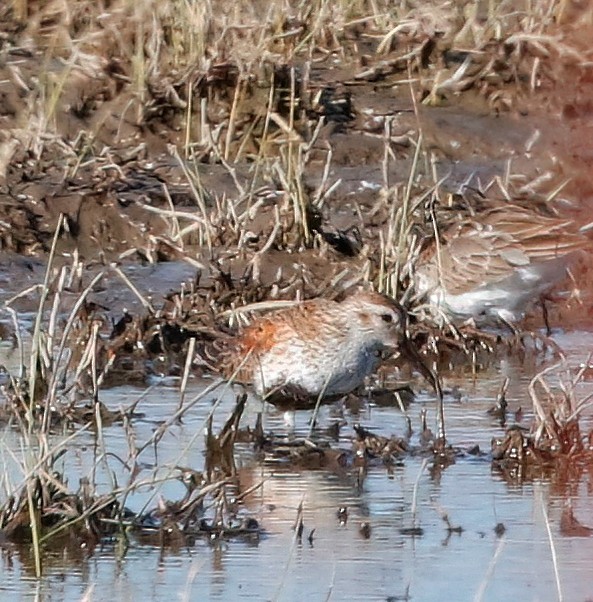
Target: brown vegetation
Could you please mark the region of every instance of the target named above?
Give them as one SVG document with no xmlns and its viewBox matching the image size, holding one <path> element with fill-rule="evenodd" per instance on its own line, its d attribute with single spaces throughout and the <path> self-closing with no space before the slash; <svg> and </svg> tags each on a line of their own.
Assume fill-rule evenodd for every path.
<svg viewBox="0 0 593 602">
<path fill-rule="evenodd" d="M 590 138 L 583 127 L 590 115 L 591 67 L 588 54 L 593 14 L 586 3 L 568 0 L 553 2 L 303 2 L 125 2 L 121 0 L 15 0 L 0 7 L 0 250 L 4 257 L 41 256 L 47 269 L 44 282 L 7 300 L 8 326 L 23 357 L 21 374 L 11 374 L 4 386 L 3 422 L 16 422 L 37 456 L 28 458 L 24 482 L 2 506 L 0 524 L 6 536 L 33 540 L 37 573 L 41 573 L 41 546 L 67 527 L 83 538 L 98 538 L 134 527 L 170 543 L 188 535 L 257 535 L 260 527 L 229 506 L 226 495 L 235 487 L 233 457 L 244 398 L 220 435 L 207 434 L 208 464 L 204 475 L 184 468 L 169 477 L 185 482 L 188 496 L 133 517 L 126 512 L 124 499 L 135 486 L 137 458 L 200 397 L 183 406 L 124 462 L 131 482 L 106 496 L 95 495 L 92 482 L 73 493 L 53 470 L 59 453 L 47 441 L 54 427 L 101 429 L 116 421 L 126 427 L 137 407 L 113 415 L 101 405 L 99 390 L 122 381 L 144 383 L 151 373 L 183 376 L 183 389 L 190 371 L 216 369 L 210 345 L 233 331 L 244 318 L 236 308 L 263 301 L 336 296 L 363 283 L 401 299 L 415 316 L 408 337 L 437 371 L 459 363 L 478 365 L 487 354 L 550 350 L 554 344 L 525 333 L 509 338 L 451 324 L 441 325 L 414 294 L 414 266 L 428 240 L 452 219 L 513 201 L 540 215 L 566 214 L 581 224 L 591 221 L 593 189 L 580 172 L 590 153 Z M 577 402 L 572 388 L 560 401 L 548 391 L 545 405 L 534 383 L 535 424 L 529 435 L 514 427 L 494 449 L 495 462 L 504 467 L 588 458 L 591 437 L 578 431 L 578 418 L 584 402 Z M 435 437 L 423 426 L 423 444 L 415 449 L 404 439 L 379 437 L 358 427 L 352 452 L 321 441 L 278 442 L 256 428 L 246 434 L 256 453 L 271 461 L 288 458 L 304 467 L 358 468 L 377 458 L 390 465 L 410 453 L 433 454 Z M 196 269 L 196 277 L 168 294 L 161 306 L 125 276 L 132 263 L 184 262 Z M 583 270 L 568 302 L 551 310 L 551 322 L 579 307 L 579 319 L 590 319 L 590 273 Z M 33 298 L 37 308 L 28 363 L 19 320 L 19 307 Z M 98 288 L 115 284 L 136 302 L 135 311 L 102 300 Z M 440 449 L 439 464 L 454 461 L 456 451 Z"/>
</svg>

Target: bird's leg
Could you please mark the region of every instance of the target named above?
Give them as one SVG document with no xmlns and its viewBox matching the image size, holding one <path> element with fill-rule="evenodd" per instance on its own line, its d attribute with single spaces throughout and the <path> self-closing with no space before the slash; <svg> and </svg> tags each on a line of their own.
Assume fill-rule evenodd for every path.
<svg viewBox="0 0 593 602">
<path fill-rule="evenodd" d="M 549 318 L 548 311 L 546 303 L 546 299 L 544 295 L 541 295 L 539 300 L 541 305 L 542 311 L 542 315 L 546 329 L 546 336 L 551 336 L 552 332 L 549 322 Z"/>
</svg>

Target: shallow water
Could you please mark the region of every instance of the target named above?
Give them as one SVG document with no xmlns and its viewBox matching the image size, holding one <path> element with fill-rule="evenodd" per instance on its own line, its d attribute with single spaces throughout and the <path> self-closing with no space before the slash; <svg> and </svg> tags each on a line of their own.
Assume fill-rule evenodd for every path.
<svg viewBox="0 0 593 602">
<path fill-rule="evenodd" d="M 126 550 L 118 542 L 105 542 L 93 550 L 67 548 L 45 557 L 45 577 L 35 580 L 29 552 L 7 543 L 2 547 L 0 593 L 1 600 L 160 600 L 164 599 L 343 600 L 496 600 L 519 595 L 525 600 L 585 600 L 593 589 L 590 560 L 593 556 L 593 538 L 568 536 L 561 528 L 561 516 L 568 505 L 580 522 L 589 527 L 593 510 L 591 477 L 585 470 L 577 482 L 567 486 L 559 475 L 529 480 L 506 479 L 492 468 L 489 454 L 459 454 L 454 464 L 443 470 L 435 469 L 420 456 L 407 456 L 389 472 L 383 465 L 371 466 L 361 485 L 355 469 L 314 470 L 258 461 L 247 443 L 235 448 L 241 491 L 261 482 L 262 486 L 246 499 L 241 514 L 256 517 L 265 532 L 258 540 L 236 539 L 210 541 L 198 538 L 192 545 L 161 547 L 132 537 Z M 531 369 L 508 360 L 473 379 L 452 377 L 446 381 L 461 388 L 446 399 L 447 436 L 451 444 L 465 451 L 477 444 L 486 453 L 492 439 L 505 431 L 487 411 L 493 404 L 504 375 L 510 376 L 509 412 L 522 406 L 525 426 L 529 424 L 531 405 L 527 391 Z M 220 393 L 216 390 L 190 409 L 180 424 L 172 426 L 157 447 L 144 451 L 139 479 L 165 475 L 177 465 L 199 470 L 204 467 L 204 423 Z M 158 425 L 173 413 L 179 401 L 178 382 L 155 383 L 148 392 L 127 386 L 102 392 L 102 401 L 112 408 L 125 407 L 145 393 L 137 409 L 144 415 L 133 420 L 133 432 L 137 445 L 148 439 Z M 113 455 L 101 460 L 101 446 L 92 432 L 86 431 L 67 444 L 68 451 L 60 462 L 73 490 L 81 476 L 93 474 L 99 492 L 110 489 L 112 477 L 122 485 L 129 476 Z M 335 404 L 321 408 L 319 429 L 342 417 L 347 423 L 340 432 L 339 448 L 349 448 L 355 422 L 384 435 L 404 435 L 406 421 L 398 408 L 364 405 L 357 413 Z M 254 426 L 257 413 L 263 410 L 265 431 L 306 436 L 310 412 L 300 411 L 290 416 L 250 398 L 241 424 Z M 22 476 L 18 462 L 27 453 L 18 433 L 6 428 L 0 435 L 0 450 L 5 466 L 5 484 L 17 484 Z M 185 488 L 178 483 L 146 487 L 125 500 L 132 510 L 155 505 L 158 499 L 180 499 Z M 556 338 L 574 367 L 586 360 L 592 337 L 588 332 L 557 333 Z M 104 449 L 125 459 L 128 443 L 122 426 L 104 427 Z M 407 410 L 417 432 L 421 407 L 427 409 L 431 424 L 435 417 L 434 397 L 424 390 Z M 234 404 L 235 392 L 226 389 L 214 411 L 215 431 L 224 422 Z M 302 501 L 304 526 L 302 541 L 297 541 L 293 527 Z M 187 401 L 212 382 L 193 382 L 185 397 Z M 579 384 L 579 397 L 593 392 L 593 382 Z M 340 507 L 347 507 L 348 521 L 343 525 L 336 514 Z M 449 532 L 442 514 L 447 513 L 451 525 L 463 530 Z M 585 432 L 592 424 L 587 414 L 581 424 Z M 369 524 L 368 538 L 360 531 L 363 521 Z M 421 534 L 410 535 L 410 527 L 421 527 Z M 495 526 L 503 524 L 505 533 L 495 533 Z"/>
</svg>

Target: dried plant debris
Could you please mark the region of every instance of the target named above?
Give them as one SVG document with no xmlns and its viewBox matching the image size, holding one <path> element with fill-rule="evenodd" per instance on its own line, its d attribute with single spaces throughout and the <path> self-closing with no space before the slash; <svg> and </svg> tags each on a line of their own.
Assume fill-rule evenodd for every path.
<svg viewBox="0 0 593 602">
<path fill-rule="evenodd" d="M 160 500 L 156 508 L 127 520 L 125 525 L 141 543 L 156 543 L 161 546 L 176 545 L 187 545 L 195 537 L 202 536 L 211 539 L 242 537 L 258 539 L 262 533 L 262 529 L 257 519 L 251 516 L 243 514 L 232 500 L 235 487 L 232 479 L 220 479 L 199 487 L 188 488 L 188 493 L 184 499 L 174 502 Z"/>
<path fill-rule="evenodd" d="M 0 536 L 36 553 L 53 546 L 92 550 L 97 544 L 117 540 L 180 548 L 201 537 L 214 541 L 238 537 L 256 541 L 265 531 L 243 502 L 261 483 L 241 488 L 237 447 L 267 471 L 320 470 L 345 476 L 361 488 L 370 470 L 394 472 L 412 457 L 421 457 L 432 479 L 460 458 L 483 455 L 477 446 L 461 449 L 446 442 L 443 422 L 433 433 L 425 410 L 414 412 L 414 369 L 439 391 L 439 378 L 449 373 L 474 375 L 511 355 L 536 367 L 563 354 L 549 335 L 567 313 L 592 314 L 582 297 L 592 280 L 586 258 L 561 296 L 543 286 L 513 317 L 482 323 L 489 309 L 459 317 L 422 285 L 423 266 L 458 260 L 476 271 L 490 257 L 470 237 L 505 222 L 509 229 L 489 239 L 513 241 L 512 246 L 492 245 L 503 271 L 560 248 L 540 230 L 526 242 L 518 239 L 517 224 L 544 224 L 565 249 L 590 251 L 590 235 L 571 220 L 571 200 L 592 197 L 588 154 L 579 133 L 590 120 L 591 68 L 589 57 L 591 9 L 586 2 L 421 2 L 323 3 L 269 3 L 263 16 L 259 0 L 189 3 L 103 1 L 0 3 L 0 283 L 6 312 L 0 316 L 0 339 L 12 341 L 23 366 L 0 371 L 0 424 L 39 439 L 122 427 L 129 442 L 129 458 L 116 458 L 129 473 L 129 482 L 100 489 L 85 477 L 74 491 L 56 464 L 62 453 L 38 455 L 0 507 Z M 241 424 L 248 397 L 242 394 L 219 432 L 211 415 L 206 424 L 204 467 L 158 465 L 144 482 L 142 451 L 154 447 L 186 410 L 184 405 L 140 447 L 132 432 L 142 394 L 128 408 L 112 410 L 103 403 L 103 390 L 118 385 L 152 386 L 165 380 L 185 387 L 189 376 L 219 372 L 226 343 L 255 315 L 283 303 L 322 297 L 334 299 L 360 286 L 382 291 L 403 303 L 410 317 L 407 338 L 416 353 L 387 358 L 379 387 L 343 398 L 328 428 L 314 417 L 308 437 L 265 432 L 261 415 L 252 429 Z M 544 476 L 562 493 L 571 491 L 592 462 L 593 435 L 581 419 L 590 399 L 579 399 L 577 385 L 588 369 L 573 374 L 563 363 L 538 375 L 528 387 L 534 408 L 491 445 L 492 468 L 511 483 Z M 158 498 L 137 514 L 125 506 L 137 487 L 154 487 L 156 476 L 184 488 L 178 499 Z M 404 437 L 381 435 L 371 419 L 376 406 L 399 407 L 408 426 Z M 164 267 L 173 273 L 182 264 L 184 276 L 153 286 L 128 276 L 134 269 Z M 591 532 L 566 505 L 559 525 L 563 535 L 587 537 Z M 493 415 L 506 427 L 511 400 L 504 384 Z M 295 523 L 295 536 L 302 541 L 304 523 L 302 502 Z M 362 539 L 374 537 L 370 521 L 359 526 Z M 468 254 L 448 252 L 460 236 Z M 401 533 L 420 537 L 424 531 L 414 523 Z M 563 119 L 557 124 L 539 112 L 545 107 Z M 370 418 L 366 426 L 348 423 L 355 414 Z M 344 526 L 349 512 L 343 507 L 337 517 Z M 26 438 L 26 450 L 45 449 Z M 443 513 L 449 534 L 457 530 Z"/>
<path fill-rule="evenodd" d="M 212 539 L 238 537 L 258 538 L 262 531 L 257 519 L 242 512 L 241 500 L 250 494 L 250 490 L 240 491 L 237 487 L 237 473 L 235 463 L 235 444 L 240 440 L 260 441 L 261 427 L 256 426 L 254 432 L 238 429 L 247 399 L 246 394 L 237 398 L 235 407 L 218 434 L 213 434 L 212 421 L 208 424 L 206 436 L 206 456 L 205 471 L 201 473 L 186 467 L 176 467 L 176 478 L 185 484 L 186 494 L 182 499 L 173 502 L 160 499 L 156 508 L 133 518 L 128 525 L 142 541 L 150 541 L 156 538 L 161 545 L 179 544 L 197 536 L 206 536 Z"/>
<path fill-rule="evenodd" d="M 358 424 L 353 425 L 354 432 L 349 446 L 344 445 L 343 438 L 335 439 L 333 428 L 318 430 L 309 438 L 298 438 L 276 435 L 274 433 L 258 434 L 258 428 L 254 429 L 252 439 L 255 449 L 266 464 L 273 466 L 331 470 L 341 474 L 348 472 L 357 472 L 364 469 L 383 465 L 389 469 L 403 464 L 408 456 L 423 456 L 434 461 L 442 468 L 454 463 L 456 457 L 481 455 L 479 450 L 468 450 L 447 446 L 444 450 L 437 449 L 435 438 L 425 424 L 425 415 L 422 415 L 418 441 L 412 441 L 410 432 L 406 438 L 394 436 L 389 437 L 377 434 L 371 430 Z"/>
<path fill-rule="evenodd" d="M 234 537 L 238 536 L 259 537 L 261 529 L 256 518 L 239 515 L 229 500 L 235 488 L 232 480 L 224 478 L 208 483 L 203 479 L 187 485 L 187 496 L 176 502 L 160 500 L 155 508 L 138 515 L 122 507 L 118 501 L 121 491 L 98 496 L 87 479 L 82 479 L 78 492 L 71 492 L 58 472 L 40 474 L 31 478 L 18 495 L 11 496 L 0 508 L 0 532 L 9 540 L 15 542 L 30 542 L 34 536 L 44 545 L 61 545 L 61 540 L 74 538 L 93 546 L 104 539 L 130 532 L 146 543 L 157 538 L 161 545 L 170 545 L 198 535 L 210 537 Z M 183 470 L 179 476 L 185 483 L 187 470 Z M 29 507 L 29 499 L 34 506 Z"/>
<path fill-rule="evenodd" d="M 213 475 L 219 471 L 225 475 L 234 476 L 236 472 L 234 457 L 234 445 L 240 435 L 239 430 L 239 425 L 247 400 L 247 394 L 244 394 L 237 398 L 235 407 L 233 411 L 218 435 L 214 435 L 212 431 L 212 425 L 213 415 L 211 415 L 207 425 L 206 440 L 206 466 L 205 471 L 209 480 L 211 480 Z"/>
<path fill-rule="evenodd" d="M 273 246 L 282 253 L 276 268 L 264 262 L 275 261 L 271 247 L 246 250 L 242 245 L 243 233 L 232 240 L 236 247 L 222 251 L 178 290 L 169 293 L 160 307 L 142 295 L 117 264 L 104 266 L 87 286 L 82 276 L 85 264 L 75 257 L 70 264 L 48 266 L 47 287 L 41 290 L 41 298 L 53 303 L 51 318 L 40 325 L 38 344 L 45 342 L 35 367 L 28 367 L 36 374 L 10 378 L 2 385 L 9 403 L 2 408 L 9 413 L 26 408 L 53 424 L 61 419 L 83 422 L 99 408 L 105 421 L 118 420 L 100 406 L 100 388 L 126 383 L 146 384 L 156 377 L 181 377 L 190 369 L 195 373 L 218 371 L 221 351 L 229 338 L 247 319 L 249 309 L 258 310 L 274 307 L 272 301 L 306 299 L 321 296 L 333 298 L 362 283 L 386 284 L 380 279 L 389 273 L 394 290 L 398 288 L 412 318 L 407 338 L 438 371 L 470 363 L 477 370 L 489 361 L 512 354 L 522 357 L 555 354 L 561 356 L 561 352 L 552 340 L 532 331 L 522 331 L 511 325 L 506 329 L 513 334 L 435 319 L 435 308 L 414 297 L 414 273 L 419 257 L 412 240 L 431 238 L 433 211 L 421 191 L 409 217 L 414 224 L 409 237 L 399 242 L 409 251 L 402 256 L 391 241 L 389 248 L 373 249 L 368 235 L 358 242 L 365 248 L 354 258 L 347 253 L 328 270 L 322 247 L 300 248 L 297 261 L 285 263 L 287 248 L 275 242 Z M 107 274 L 117 275 L 140 301 L 143 310 L 132 312 L 114 309 L 90 298 Z M 451 201 L 442 222 L 452 221 L 451 213 L 468 215 L 476 211 L 497 210 L 498 205 L 488 196 L 473 194 Z M 62 303 L 77 290 L 81 291 L 61 333 Z M 68 220 L 61 217 L 53 238 L 52 257 L 58 247 Z M 310 211 L 306 229 L 322 237 L 327 233 Z M 382 225 L 389 231 L 397 229 L 387 215 Z M 63 339 L 58 349 L 50 345 L 60 333 Z M 385 257 L 384 265 L 375 265 L 373 258 L 378 255 Z M 10 303 L 20 302 L 26 291 L 13 297 Z M 27 390 L 33 381 L 36 387 L 34 391 Z M 436 193 L 430 196 L 436 203 Z"/>
<path fill-rule="evenodd" d="M 33 5 L 26 16 L 8 8 L 0 17 L 3 23 L 1 80 L 11 83 L 1 100 L 0 174 L 7 184 L 0 192 L 1 245 L 27 254 L 46 250 L 60 212 L 68 216 L 62 246 L 92 259 L 98 250 L 110 258 L 133 248 L 149 262 L 185 253 L 187 248 L 256 244 L 295 248 L 312 244 L 315 232 L 344 255 L 357 255 L 365 246 L 353 228 L 364 234 L 367 224 L 333 224 L 337 213 L 328 202 L 337 185 L 327 174 L 333 161 L 348 166 L 382 162 L 386 152 L 412 156 L 424 114 L 418 106 L 470 106 L 493 114 L 519 107 L 539 89 L 549 94 L 549 89 L 589 64 L 577 37 L 557 31 L 562 8 L 537 4 L 521 12 L 510 1 L 487 10 L 433 2 L 419 8 L 382 2 L 372 8 L 338 6 L 318 11 L 298 3 L 289 7 L 272 6 L 262 20 L 259 3 L 247 0 L 239 13 L 206 3 L 204 16 L 194 28 L 192 8 L 149 2 L 139 16 L 119 0 L 97 14 L 85 3 L 64 7 Z M 145 32 L 147 51 L 140 59 L 136 51 L 138 34 L 132 22 Z M 430 145 L 447 153 L 438 133 L 430 136 Z M 315 214 L 330 217 L 328 227 L 317 228 Z"/>
<path fill-rule="evenodd" d="M 31 477 L 20 491 L 9 497 L 2 505 L 0 512 L 0 530 L 6 538 L 16 542 L 31 541 L 35 537 L 48 542 L 61 535 L 78 538 L 81 542 L 96 543 L 101 539 L 117 532 L 117 524 L 121 517 L 127 514 L 120 506 L 114 494 L 97 495 L 87 478 L 81 479 L 79 491 L 75 492 L 70 491 L 61 474 L 56 471 L 45 471 Z"/>
<path fill-rule="evenodd" d="M 353 443 L 354 454 L 358 458 L 372 460 L 376 458 L 381 460 L 385 464 L 391 464 L 398 461 L 402 456 L 408 452 L 409 448 L 408 442 L 403 439 L 392 437 L 391 438 L 378 435 L 356 423 L 353 428 L 356 436 Z"/>
<path fill-rule="evenodd" d="M 581 368 L 576 374 L 572 373 L 564 360 L 538 373 L 530 383 L 529 390 L 533 402 L 534 418 L 531 428 L 524 428 L 517 425 L 508 428 L 504 437 L 492 440 L 492 450 L 493 464 L 511 478 L 532 478 L 540 474 L 551 474 L 558 472 L 566 475 L 591 461 L 593 432 L 583 432 L 581 425 L 582 414 L 591 404 L 589 397 L 580 400 L 577 396 L 577 387 L 587 368 Z"/>
<path fill-rule="evenodd" d="M 352 459 L 347 450 L 335 449 L 327 442 L 315 442 L 309 439 L 288 440 L 281 438 L 272 438 L 267 440 L 261 451 L 265 463 L 269 465 L 281 465 L 311 469 L 338 469 L 348 466 Z"/>
<path fill-rule="evenodd" d="M 174 545 L 201 534 L 212 538 L 243 536 L 257 538 L 261 531 L 258 520 L 242 512 L 241 501 L 250 491 L 238 491 L 234 461 L 234 447 L 239 431 L 238 427 L 247 397 L 243 395 L 218 435 L 214 435 L 209 427 L 206 444 L 207 453 L 206 468 L 203 473 L 184 467 L 174 467 L 168 479 L 183 482 L 186 494 L 179 500 L 171 501 L 160 498 L 154 508 L 136 514 L 125 508 L 121 503 L 137 486 L 137 471 L 131 471 L 131 481 L 127 487 L 117 488 L 107 494 L 99 495 L 87 477 L 81 480 L 79 491 L 71 492 L 61 473 L 52 467 L 66 452 L 50 455 L 41 468 L 30 475 L 18 492 L 11 495 L 0 508 L 0 530 L 6 538 L 12 541 L 37 541 L 48 545 L 55 543 L 59 535 L 95 544 L 108 537 L 132 532 L 146 542 L 157 538 L 161 545 Z M 137 462 L 130 458 L 125 464 L 137 466 Z"/>
</svg>

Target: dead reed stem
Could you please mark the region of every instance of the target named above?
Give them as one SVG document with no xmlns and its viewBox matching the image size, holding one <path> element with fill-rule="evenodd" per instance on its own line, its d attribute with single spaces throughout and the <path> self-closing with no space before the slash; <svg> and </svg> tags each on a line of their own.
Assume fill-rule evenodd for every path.
<svg viewBox="0 0 593 602">
<path fill-rule="evenodd" d="M 36 401 L 36 385 L 38 380 L 40 365 L 39 367 L 40 358 L 42 351 L 41 331 L 45 306 L 50 290 L 50 277 L 53 266 L 57 243 L 60 233 L 62 225 L 63 215 L 60 213 L 54 233 L 43 284 L 33 330 L 31 356 L 29 372 L 29 410 L 28 415 L 29 429 L 33 429 L 34 422 L 33 413 L 33 408 Z"/>
</svg>

